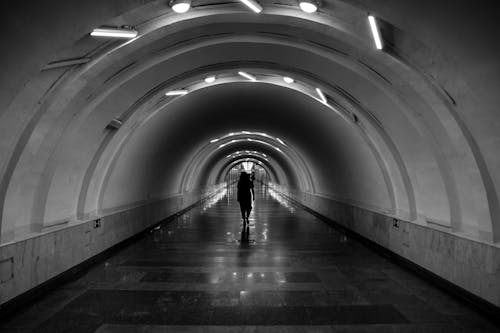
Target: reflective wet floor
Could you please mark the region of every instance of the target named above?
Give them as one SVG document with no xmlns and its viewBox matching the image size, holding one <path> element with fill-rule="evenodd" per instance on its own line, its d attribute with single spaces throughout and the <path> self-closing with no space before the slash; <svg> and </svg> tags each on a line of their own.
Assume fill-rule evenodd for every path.
<svg viewBox="0 0 500 333">
<path fill-rule="evenodd" d="M 59 288 L 0 326 L 2 332 L 40 331 L 45 332 L 427 332 L 496 332 L 500 331 L 479 314 L 426 282 L 337 231 L 303 210 L 292 206 L 264 187 L 259 187 L 248 229 L 243 227 L 233 188 L 170 222 L 162 225 L 145 237 L 96 266 L 79 279 Z"/>
</svg>

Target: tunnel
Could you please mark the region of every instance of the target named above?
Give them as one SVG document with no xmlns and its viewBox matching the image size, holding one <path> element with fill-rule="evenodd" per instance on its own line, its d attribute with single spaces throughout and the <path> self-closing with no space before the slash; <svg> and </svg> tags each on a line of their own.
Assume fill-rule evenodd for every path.
<svg viewBox="0 0 500 333">
<path fill-rule="evenodd" d="M 0 88 L 0 330 L 109 332 L 201 330 L 233 332 L 246 327 L 259 331 L 385 331 L 497 332 L 500 309 L 500 116 L 497 109 L 500 104 L 500 35 L 493 0 L 475 4 L 468 1 L 322 0 L 228 0 L 127 0 L 50 1 L 9 4 L 2 12 L 2 40 Z M 253 170 L 256 174 L 249 232 L 242 224 L 236 195 L 239 175 Z M 112 315 L 104 304 L 121 310 Z"/>
</svg>

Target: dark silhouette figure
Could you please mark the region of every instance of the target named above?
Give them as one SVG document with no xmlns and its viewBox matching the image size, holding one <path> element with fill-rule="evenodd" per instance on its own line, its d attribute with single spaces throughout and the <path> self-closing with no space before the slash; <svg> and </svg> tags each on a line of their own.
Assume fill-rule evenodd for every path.
<svg viewBox="0 0 500 333">
<path fill-rule="evenodd" d="M 242 217 L 244 224 L 248 222 L 248 218 L 252 209 L 252 202 L 255 198 L 254 189 L 253 183 L 250 178 L 250 175 L 245 172 L 241 172 L 239 180 L 237 186 L 237 199 L 239 203 Z"/>
</svg>

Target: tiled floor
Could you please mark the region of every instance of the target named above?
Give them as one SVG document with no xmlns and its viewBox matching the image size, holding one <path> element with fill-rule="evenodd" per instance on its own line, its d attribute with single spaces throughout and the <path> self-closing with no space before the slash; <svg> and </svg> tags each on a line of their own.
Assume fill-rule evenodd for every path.
<svg viewBox="0 0 500 333">
<path fill-rule="evenodd" d="M 374 253 L 304 211 L 273 199 L 265 188 L 259 188 L 249 230 L 243 230 L 233 188 L 218 201 L 213 200 L 154 230 L 151 234 L 113 256 L 77 280 L 56 290 L 0 326 L 1 332 L 215 332 L 496 332 L 500 330 L 470 309 L 424 281 Z"/>
</svg>

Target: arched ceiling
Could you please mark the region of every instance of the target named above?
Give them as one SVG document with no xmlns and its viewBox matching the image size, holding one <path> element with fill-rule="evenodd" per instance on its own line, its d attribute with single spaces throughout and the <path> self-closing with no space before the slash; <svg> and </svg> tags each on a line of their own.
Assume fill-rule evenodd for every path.
<svg viewBox="0 0 500 333">
<path fill-rule="evenodd" d="M 481 20 L 486 26 L 472 25 L 462 35 L 466 1 L 458 1 L 453 6 L 427 1 L 325 1 L 315 15 L 301 12 L 295 2 L 278 3 L 263 1 L 264 12 L 256 16 L 238 2 L 223 4 L 197 0 L 187 14 L 174 14 L 164 1 L 55 1 L 49 6 L 25 3 L 13 9 L 4 23 L 13 31 L 3 43 L 10 46 L 0 59 L 5 74 L 0 80 L 0 163 L 1 235 L 4 242 L 42 231 L 44 227 L 67 219 L 74 223 L 174 195 L 179 195 L 215 184 L 228 164 L 227 156 L 239 151 L 257 151 L 249 155 L 265 164 L 280 184 L 294 191 L 326 197 L 425 225 L 438 225 L 445 230 L 485 241 L 500 240 L 498 193 L 500 160 L 498 156 L 498 117 L 493 106 L 499 98 L 495 88 L 500 81 L 497 45 L 487 46 L 499 33 L 485 34 L 491 17 L 484 11 L 475 12 L 469 24 Z M 88 34 L 93 28 L 105 25 L 132 25 L 139 31 L 139 37 L 131 40 L 92 38 Z M 375 49 L 367 21 L 368 12 L 378 17 L 385 44 L 383 52 Z M 186 88 L 186 96 L 164 96 L 167 91 Z M 241 69 L 257 77 L 253 83 L 237 74 Z M 208 74 L 218 77 L 212 84 L 203 81 Z M 316 87 L 325 93 L 327 101 L 321 103 Z M 294 83 L 283 82 L 284 75 L 294 78 Z M 441 21 L 444 12 L 450 19 Z M 259 154 L 270 156 L 266 162 Z"/>
</svg>

